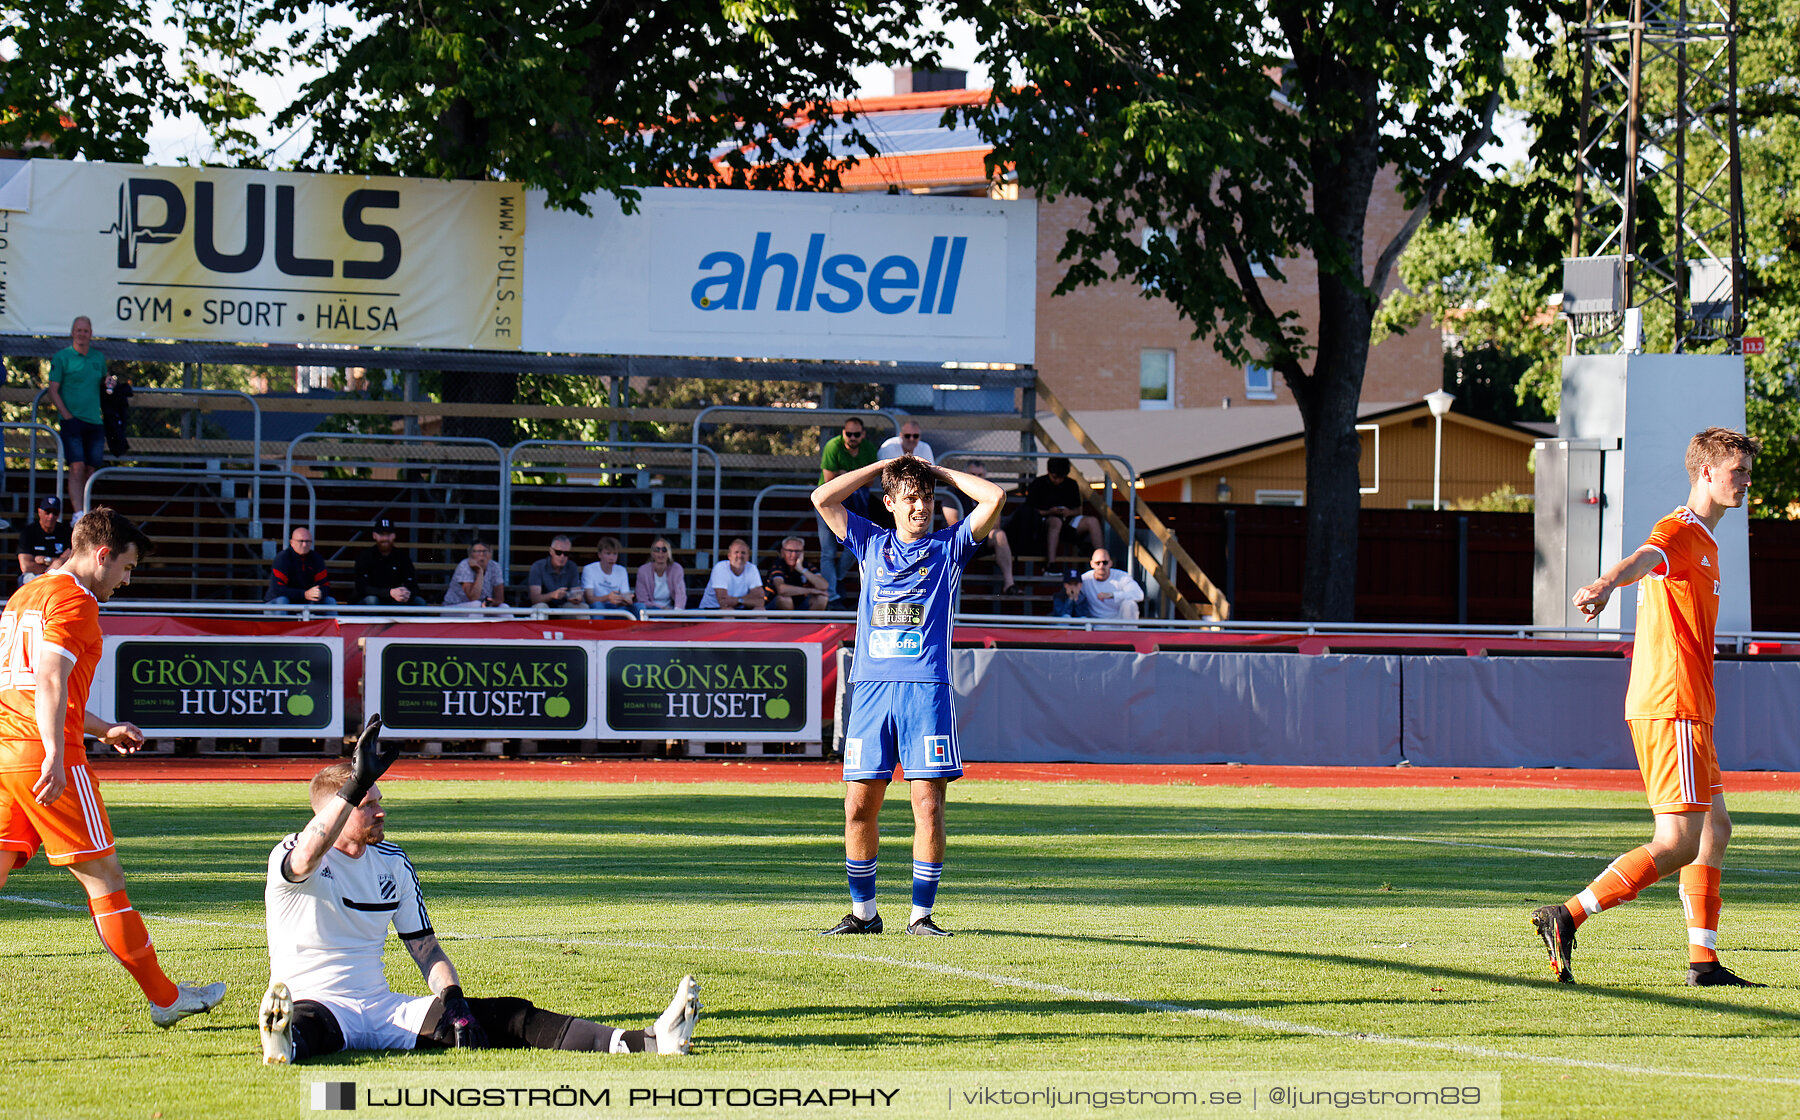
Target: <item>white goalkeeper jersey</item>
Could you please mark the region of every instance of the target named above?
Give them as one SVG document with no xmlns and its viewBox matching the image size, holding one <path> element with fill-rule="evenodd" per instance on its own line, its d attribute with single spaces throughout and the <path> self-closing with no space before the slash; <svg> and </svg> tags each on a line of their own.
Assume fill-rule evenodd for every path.
<svg viewBox="0 0 1800 1120">
<path fill-rule="evenodd" d="M 389 923 L 403 939 L 432 932 L 415 870 L 399 845 L 384 841 L 366 848 L 358 859 L 332 847 L 308 880 L 289 882 L 283 864 L 297 842 L 297 834 L 289 834 L 273 848 L 268 861 L 265 900 L 271 979 L 286 982 L 296 999 L 331 997 L 369 999 L 390 992 L 382 963 Z"/>
</svg>

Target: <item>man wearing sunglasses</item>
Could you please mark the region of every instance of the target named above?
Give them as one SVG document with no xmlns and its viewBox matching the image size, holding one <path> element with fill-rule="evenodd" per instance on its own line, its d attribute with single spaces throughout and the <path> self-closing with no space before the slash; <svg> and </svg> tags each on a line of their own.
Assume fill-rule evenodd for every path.
<svg viewBox="0 0 1800 1120">
<path fill-rule="evenodd" d="M 825 445 L 821 459 L 820 486 L 846 472 L 858 470 L 879 461 L 878 450 L 866 437 L 866 426 L 861 419 L 853 416 L 845 420 L 840 435 L 832 437 Z M 846 605 L 838 589 L 854 558 L 849 552 L 840 550 L 838 539 L 822 517 L 817 517 L 817 526 L 820 545 L 820 570 L 825 580 L 829 606 L 834 609 Z M 843 502 L 845 507 L 865 516 L 871 515 L 866 489 L 860 489 Z"/>
<path fill-rule="evenodd" d="M 548 555 L 534 562 L 528 573 L 528 588 L 531 603 L 557 609 L 585 608 L 585 598 L 582 592 L 579 568 L 570 561 L 572 542 L 570 536 L 559 534 L 552 539 Z"/>
<path fill-rule="evenodd" d="M 908 420 L 902 424 L 898 434 L 887 439 L 879 447 L 878 458 L 884 460 L 905 454 L 909 454 L 929 464 L 935 462 L 935 454 L 930 444 L 922 439 L 922 428 L 916 421 Z"/>
</svg>

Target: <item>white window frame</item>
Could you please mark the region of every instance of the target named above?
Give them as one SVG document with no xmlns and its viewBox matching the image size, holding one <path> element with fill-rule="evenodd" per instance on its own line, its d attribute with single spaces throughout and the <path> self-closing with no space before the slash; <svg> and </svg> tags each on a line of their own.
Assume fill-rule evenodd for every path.
<svg viewBox="0 0 1800 1120">
<path fill-rule="evenodd" d="M 1140 233 L 1140 247 L 1148 251 L 1151 241 L 1157 238 L 1169 238 L 1167 233 L 1163 228 L 1146 226 Z M 1153 280 L 1143 280 L 1141 284 L 1142 291 L 1160 291 L 1160 283 Z"/>
<path fill-rule="evenodd" d="M 1380 491 L 1380 424 L 1360 424 L 1354 426 L 1357 432 L 1369 431 L 1374 433 L 1373 459 L 1374 471 L 1373 485 L 1366 487 L 1359 487 L 1359 494 L 1374 494 Z"/>
<path fill-rule="evenodd" d="M 1272 368 L 1260 363 L 1250 362 L 1244 368 L 1246 400 L 1277 400 L 1274 380 L 1275 372 Z M 1267 388 L 1252 386 L 1252 370 L 1262 370 L 1267 379 Z"/>
<path fill-rule="evenodd" d="M 1138 406 L 1140 410 L 1167 410 L 1176 408 L 1175 377 L 1175 350 L 1167 348 L 1155 348 L 1148 347 L 1140 349 L 1140 373 Z M 1165 397 L 1160 400 L 1143 396 L 1144 390 L 1143 380 L 1145 358 L 1152 354 L 1167 355 L 1166 371 Z"/>
</svg>

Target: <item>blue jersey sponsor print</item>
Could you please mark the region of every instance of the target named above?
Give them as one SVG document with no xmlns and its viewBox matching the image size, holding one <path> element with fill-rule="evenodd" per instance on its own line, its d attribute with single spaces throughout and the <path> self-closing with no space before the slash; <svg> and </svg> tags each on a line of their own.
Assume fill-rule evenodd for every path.
<svg viewBox="0 0 1800 1120">
<path fill-rule="evenodd" d="M 862 583 L 852 681 L 899 681 L 948 684 L 952 615 L 962 573 L 977 548 L 970 519 L 909 543 L 855 513 L 847 511 L 848 526 L 843 543 L 859 558 Z"/>
</svg>

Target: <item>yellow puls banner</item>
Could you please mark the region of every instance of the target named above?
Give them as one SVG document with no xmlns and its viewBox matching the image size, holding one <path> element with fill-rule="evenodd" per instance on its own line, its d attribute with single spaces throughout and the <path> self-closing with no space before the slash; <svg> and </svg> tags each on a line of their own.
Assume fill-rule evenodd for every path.
<svg viewBox="0 0 1800 1120">
<path fill-rule="evenodd" d="M 98 335 L 202 341 L 517 350 L 520 336 L 525 210 L 523 188 L 508 184 L 197 168 L 164 168 L 41 160 L 34 162 L 28 209 L 0 213 L 0 331 L 37 334 L 65 334 L 76 315 L 88 315 Z"/>
</svg>

